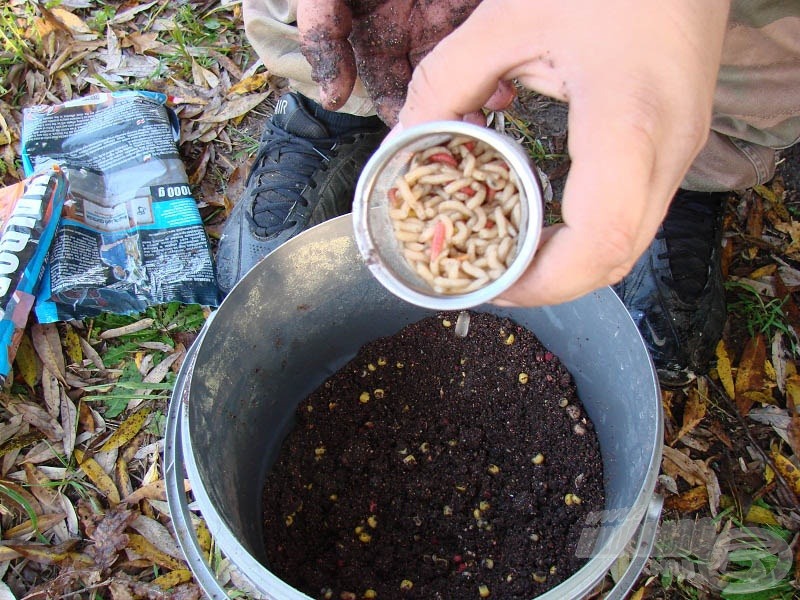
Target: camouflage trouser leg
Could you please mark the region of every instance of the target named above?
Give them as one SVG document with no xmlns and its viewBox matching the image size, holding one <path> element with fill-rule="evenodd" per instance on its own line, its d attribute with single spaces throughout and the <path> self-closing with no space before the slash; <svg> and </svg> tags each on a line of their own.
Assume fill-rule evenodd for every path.
<svg viewBox="0 0 800 600">
<path fill-rule="evenodd" d="M 314 100 L 319 102 L 319 88 L 312 80 L 310 66 L 300 51 L 299 38 L 295 23 L 296 17 L 296 0 L 243 0 L 242 4 L 246 35 L 251 45 L 271 75 L 287 79 L 290 88 Z M 358 82 L 350 98 L 340 110 L 358 116 L 375 116 L 374 106 L 360 82 Z"/>
<path fill-rule="evenodd" d="M 718 77 L 710 138 L 684 179 L 683 188 L 699 191 L 724 191 L 742 189 L 769 180 L 775 172 L 775 150 L 793 145 L 800 137 L 800 0 L 733 0 L 730 20 L 723 47 L 722 65 Z"/>
</svg>

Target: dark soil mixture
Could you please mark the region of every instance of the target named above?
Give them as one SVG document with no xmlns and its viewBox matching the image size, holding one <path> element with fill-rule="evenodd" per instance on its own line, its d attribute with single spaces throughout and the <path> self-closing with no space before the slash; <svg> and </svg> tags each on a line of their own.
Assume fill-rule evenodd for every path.
<svg viewBox="0 0 800 600">
<path fill-rule="evenodd" d="M 592 424 L 585 415 L 567 369 L 527 330 L 509 320 L 486 313 L 472 313 L 468 336 L 455 336 L 457 313 L 445 313 L 412 324 L 397 334 L 365 344 L 356 357 L 298 406 L 296 426 L 290 432 L 266 481 L 263 499 L 266 550 L 270 571 L 314 598 L 443 599 L 488 597 L 530 599 L 561 583 L 587 560 L 576 556 L 576 548 L 588 512 L 603 509 L 604 497 L 600 449 Z"/>
</svg>

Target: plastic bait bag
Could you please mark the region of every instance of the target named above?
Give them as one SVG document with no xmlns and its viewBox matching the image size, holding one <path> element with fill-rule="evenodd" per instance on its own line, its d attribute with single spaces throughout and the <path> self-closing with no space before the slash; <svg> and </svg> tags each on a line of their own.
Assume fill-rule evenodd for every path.
<svg viewBox="0 0 800 600">
<path fill-rule="evenodd" d="M 4 382 L 10 371 L 35 299 L 35 293 L 42 275 L 46 255 L 53 238 L 66 194 L 66 181 L 62 172 L 55 167 L 27 178 L 17 184 L 0 189 L 0 382 Z"/>
<path fill-rule="evenodd" d="M 153 305 L 175 301 L 216 307 L 219 297 L 209 244 L 176 144 L 180 127 L 174 112 L 165 105 L 166 95 L 151 92 L 129 91 L 97 94 L 61 104 L 36 106 L 25 110 L 22 130 L 23 160 L 26 173 L 45 162 L 54 161 L 64 169 L 69 181 L 69 193 L 51 250 L 35 311 L 40 323 L 97 315 L 100 311 L 124 314 L 138 313 Z"/>
</svg>

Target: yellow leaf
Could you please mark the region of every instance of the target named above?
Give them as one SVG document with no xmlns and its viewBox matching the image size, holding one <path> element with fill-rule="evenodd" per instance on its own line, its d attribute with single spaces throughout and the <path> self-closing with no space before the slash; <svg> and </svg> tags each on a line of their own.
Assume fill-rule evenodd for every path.
<svg viewBox="0 0 800 600">
<path fill-rule="evenodd" d="M 716 348 L 717 364 L 717 372 L 727 395 L 732 399 L 735 397 L 735 389 L 732 374 L 731 361 L 728 354 L 724 341 L 721 339 Z"/>
<path fill-rule="evenodd" d="M 78 462 L 80 467 L 92 482 L 107 499 L 112 506 L 116 505 L 120 503 L 120 497 L 119 492 L 111 478 L 104 471 L 97 461 L 91 458 L 85 458 L 83 451 L 76 449 L 73 454 Z"/>
<path fill-rule="evenodd" d="M 629 600 L 641 600 L 644 596 L 644 592 L 646 591 L 646 587 L 642 586 L 635 592 L 629 597 Z"/>
<path fill-rule="evenodd" d="M 29 433 L 16 435 L 6 442 L 0 445 L 0 458 L 11 452 L 31 445 L 45 438 L 45 434 L 41 431 L 37 429 Z"/>
<path fill-rule="evenodd" d="M 778 404 L 775 398 L 770 393 L 762 391 L 745 391 L 741 393 L 741 397 L 747 400 L 751 405 L 756 402 L 764 404 L 774 405 Z"/>
<path fill-rule="evenodd" d="M 210 532 L 204 519 L 199 519 L 195 527 L 196 538 L 200 547 L 204 554 L 208 556 L 212 549 L 213 540 Z"/>
<path fill-rule="evenodd" d="M 792 489 L 796 497 L 800 497 L 800 472 L 790 460 L 775 449 L 771 451 L 771 456 L 776 469 L 786 481 Z"/>
<path fill-rule="evenodd" d="M 268 72 L 263 72 L 249 76 L 248 76 L 229 88 L 228 95 L 237 94 L 245 94 L 250 93 L 262 88 L 268 83 L 270 76 Z"/>
<path fill-rule="evenodd" d="M 190 570 L 184 569 L 178 569 L 158 577 L 151 582 L 164 590 L 168 590 L 175 587 L 180 584 L 188 582 L 192 580 L 192 574 Z"/>
<path fill-rule="evenodd" d="M 744 519 L 748 522 L 763 525 L 774 525 L 778 527 L 779 523 L 772 512 L 768 509 L 757 505 L 752 505 Z"/>
<path fill-rule="evenodd" d="M 757 269 L 750 273 L 749 278 L 756 281 L 764 277 L 773 276 L 777 268 L 777 264 L 771 263 Z"/>
<path fill-rule="evenodd" d="M 774 192 L 769 188 L 763 185 L 756 185 L 751 189 L 760 196 L 773 204 L 779 202 Z"/>
<path fill-rule="evenodd" d="M 128 546 L 138 554 L 148 559 L 152 562 L 170 570 L 182 570 L 186 568 L 185 563 L 174 558 L 159 550 L 145 538 L 138 534 L 128 534 L 129 542 Z"/>
<path fill-rule="evenodd" d="M 115 471 L 119 488 L 124 496 L 130 495 L 133 491 L 133 487 L 131 483 L 128 464 L 124 459 L 120 457 L 115 461 Z"/>
<path fill-rule="evenodd" d="M 69 324 L 65 324 L 66 329 L 63 341 L 66 353 L 72 364 L 80 364 L 83 359 L 83 353 L 80 338 L 73 328 Z"/>
<path fill-rule="evenodd" d="M 30 388 L 34 388 L 39 382 L 42 374 L 42 366 L 27 332 L 25 332 L 22 337 L 16 354 L 15 361 L 19 372 L 25 382 Z"/>
<path fill-rule="evenodd" d="M 770 484 L 775 478 L 775 474 L 773 470 L 769 465 L 765 465 L 764 474 L 765 484 Z"/>
<path fill-rule="evenodd" d="M 787 406 L 800 407 L 800 376 L 793 374 L 786 378 L 786 386 Z M 793 404 L 789 404 L 790 401 Z"/>
<path fill-rule="evenodd" d="M 111 451 L 124 445 L 134 438 L 141 429 L 150 413 L 150 408 L 145 406 L 129 416 L 107 440 L 98 451 L 103 452 Z"/>
<path fill-rule="evenodd" d="M 775 368 L 770 360 L 765 360 L 765 373 L 768 378 L 769 382 L 775 382 L 777 379 L 777 372 Z"/>
</svg>

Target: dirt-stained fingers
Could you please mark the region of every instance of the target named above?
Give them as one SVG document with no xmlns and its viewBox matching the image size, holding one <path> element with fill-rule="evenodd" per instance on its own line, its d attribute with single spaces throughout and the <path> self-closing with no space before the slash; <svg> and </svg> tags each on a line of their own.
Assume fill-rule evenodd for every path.
<svg viewBox="0 0 800 600">
<path fill-rule="evenodd" d="M 312 69 L 312 78 L 320 85 L 320 101 L 326 109 L 335 110 L 343 106 L 351 94 L 357 78 L 357 69 L 354 51 L 349 39 L 353 26 L 352 12 L 344 0 L 299 0 L 297 10 L 298 28 L 301 40 L 301 50 Z"/>
</svg>

